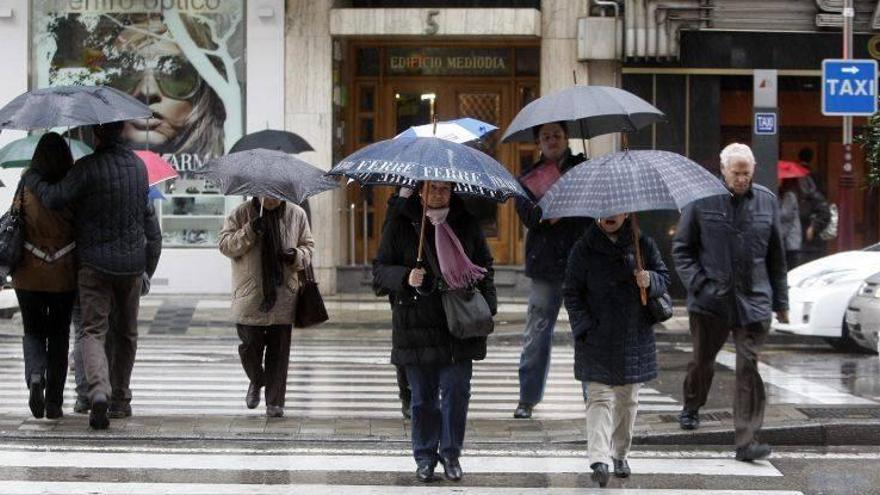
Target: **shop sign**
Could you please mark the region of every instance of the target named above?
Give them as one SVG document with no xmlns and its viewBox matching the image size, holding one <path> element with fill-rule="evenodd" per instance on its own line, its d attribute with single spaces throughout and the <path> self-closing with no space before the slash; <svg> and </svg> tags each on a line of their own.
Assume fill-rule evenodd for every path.
<svg viewBox="0 0 880 495">
<path fill-rule="evenodd" d="M 757 135 L 775 135 L 777 132 L 777 115 L 773 112 L 764 112 L 760 113 L 755 113 L 754 132 Z"/>
<path fill-rule="evenodd" d="M 512 50 L 505 48 L 387 48 L 386 53 L 386 66 L 390 75 L 440 76 L 504 76 L 511 75 L 513 70 L 512 55 Z"/>
</svg>

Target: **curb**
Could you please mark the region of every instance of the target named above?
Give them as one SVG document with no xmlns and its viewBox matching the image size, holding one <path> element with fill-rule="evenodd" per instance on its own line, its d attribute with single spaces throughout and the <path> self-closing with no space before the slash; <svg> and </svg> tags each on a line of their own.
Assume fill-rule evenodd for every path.
<svg viewBox="0 0 880 495">
<path fill-rule="evenodd" d="M 880 446 L 880 422 L 844 421 L 824 424 L 808 423 L 786 426 L 773 426 L 762 428 L 759 434 L 761 441 L 780 446 Z M 734 432 L 729 428 L 706 431 L 686 432 L 652 433 L 635 434 L 633 443 L 639 445 L 732 445 L 734 441 Z"/>
</svg>

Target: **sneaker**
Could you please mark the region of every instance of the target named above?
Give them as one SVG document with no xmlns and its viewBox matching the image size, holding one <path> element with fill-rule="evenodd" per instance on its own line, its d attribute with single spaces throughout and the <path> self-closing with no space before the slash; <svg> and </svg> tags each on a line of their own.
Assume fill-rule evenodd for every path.
<svg viewBox="0 0 880 495">
<path fill-rule="evenodd" d="M 682 410 L 679 416 L 679 420 L 680 428 L 684 430 L 696 430 L 700 425 L 700 421 L 699 414 L 698 410 L 681 409 Z"/>
<path fill-rule="evenodd" d="M 749 462 L 766 458 L 771 454 L 771 448 L 768 444 L 753 442 L 745 447 L 736 448 L 736 458 L 738 461 Z"/>
</svg>

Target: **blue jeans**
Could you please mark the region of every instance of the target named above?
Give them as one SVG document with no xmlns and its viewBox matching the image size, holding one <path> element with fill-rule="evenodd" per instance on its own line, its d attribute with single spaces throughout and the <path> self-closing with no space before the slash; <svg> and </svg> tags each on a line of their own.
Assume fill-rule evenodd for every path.
<svg viewBox="0 0 880 495">
<path fill-rule="evenodd" d="M 472 374 L 472 361 L 466 361 L 446 365 L 432 366 L 410 365 L 405 367 L 412 394 L 412 438 L 413 454 L 417 463 L 429 462 L 436 465 L 438 459 L 438 455 L 446 459 L 456 459 L 461 455 L 465 433 L 470 394 L 470 382 Z"/>
<path fill-rule="evenodd" d="M 534 405 L 542 400 L 550 365 L 553 332 L 562 302 L 562 281 L 556 282 L 537 279 L 532 279 L 525 330 L 523 336 L 523 346 L 519 368 L 520 402 Z"/>
</svg>

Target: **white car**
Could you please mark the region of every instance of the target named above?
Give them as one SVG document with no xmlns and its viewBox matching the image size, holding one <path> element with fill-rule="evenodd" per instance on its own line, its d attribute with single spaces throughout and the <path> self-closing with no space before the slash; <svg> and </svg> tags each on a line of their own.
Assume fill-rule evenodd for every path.
<svg viewBox="0 0 880 495">
<path fill-rule="evenodd" d="M 823 337 L 833 346 L 840 350 L 850 351 L 858 349 L 858 345 L 849 336 L 845 318 L 847 305 L 867 277 L 880 271 L 880 242 L 862 250 L 842 252 L 807 263 L 791 270 L 788 274 L 789 298 L 789 323 L 784 324 L 774 320 L 772 327 L 779 332 L 810 336 Z"/>
</svg>

